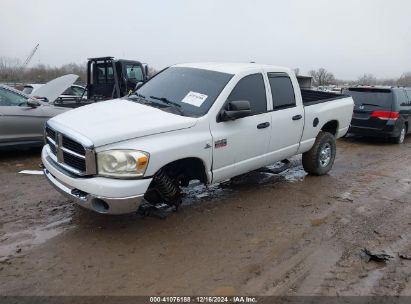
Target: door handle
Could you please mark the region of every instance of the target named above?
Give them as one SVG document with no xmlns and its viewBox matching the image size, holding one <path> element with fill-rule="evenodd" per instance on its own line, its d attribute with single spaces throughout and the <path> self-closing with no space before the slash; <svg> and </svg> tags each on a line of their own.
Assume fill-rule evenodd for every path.
<svg viewBox="0 0 411 304">
<path fill-rule="evenodd" d="M 268 122 L 263 122 L 265 123 L 261 123 L 257 125 L 257 129 L 261 129 L 266 128 L 270 126 L 270 123 Z"/>
<path fill-rule="evenodd" d="M 292 117 L 292 120 L 297 121 L 295 120 L 300 120 L 302 117 L 302 115 L 296 115 Z"/>
</svg>

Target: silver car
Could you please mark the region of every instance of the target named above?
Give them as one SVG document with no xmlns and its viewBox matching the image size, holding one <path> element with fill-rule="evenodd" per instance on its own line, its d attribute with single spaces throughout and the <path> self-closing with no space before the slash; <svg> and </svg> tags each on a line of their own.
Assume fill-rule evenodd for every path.
<svg viewBox="0 0 411 304">
<path fill-rule="evenodd" d="M 0 85 L 0 148 L 24 145 L 37 145 L 41 146 L 43 143 L 43 128 L 46 121 L 50 118 L 71 109 L 56 106 L 34 99 L 20 91 L 4 85 Z"/>
</svg>

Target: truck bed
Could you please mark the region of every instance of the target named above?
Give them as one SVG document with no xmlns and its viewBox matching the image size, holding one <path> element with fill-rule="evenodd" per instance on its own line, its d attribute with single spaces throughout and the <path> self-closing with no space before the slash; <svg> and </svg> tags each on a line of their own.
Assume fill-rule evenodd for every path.
<svg viewBox="0 0 411 304">
<path fill-rule="evenodd" d="M 320 103 L 343 98 L 347 97 L 348 96 L 344 95 L 328 92 L 317 91 L 315 90 L 301 89 L 302 100 L 304 105 L 304 106 L 308 106 Z"/>
</svg>

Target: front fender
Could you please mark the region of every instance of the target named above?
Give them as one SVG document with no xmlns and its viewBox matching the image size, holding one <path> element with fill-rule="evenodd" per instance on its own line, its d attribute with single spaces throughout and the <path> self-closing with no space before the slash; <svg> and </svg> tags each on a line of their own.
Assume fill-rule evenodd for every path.
<svg viewBox="0 0 411 304">
<path fill-rule="evenodd" d="M 211 182 L 212 178 L 211 168 L 212 162 L 212 138 L 208 128 L 194 128 L 173 131 L 130 140 L 104 146 L 97 148 L 96 152 L 115 149 L 133 149 L 148 152 L 150 155 L 149 163 L 144 177 L 152 177 L 159 169 L 172 162 L 186 158 L 199 158 L 203 163 L 206 171 L 208 182 Z"/>
</svg>

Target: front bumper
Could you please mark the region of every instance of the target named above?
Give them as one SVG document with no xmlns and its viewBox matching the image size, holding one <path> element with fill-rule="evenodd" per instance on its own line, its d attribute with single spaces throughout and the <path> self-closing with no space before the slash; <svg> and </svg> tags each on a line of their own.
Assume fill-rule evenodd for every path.
<svg viewBox="0 0 411 304">
<path fill-rule="evenodd" d="M 128 180 L 113 179 L 102 177 L 79 177 L 71 174 L 58 166 L 48 155 L 47 146 L 44 146 L 42 153 L 42 161 L 45 167 L 44 174 L 52 186 L 61 193 L 68 197 L 81 206 L 99 213 L 112 214 L 125 214 L 137 211 L 144 197 L 144 195 L 150 184 L 152 179 Z"/>
</svg>

